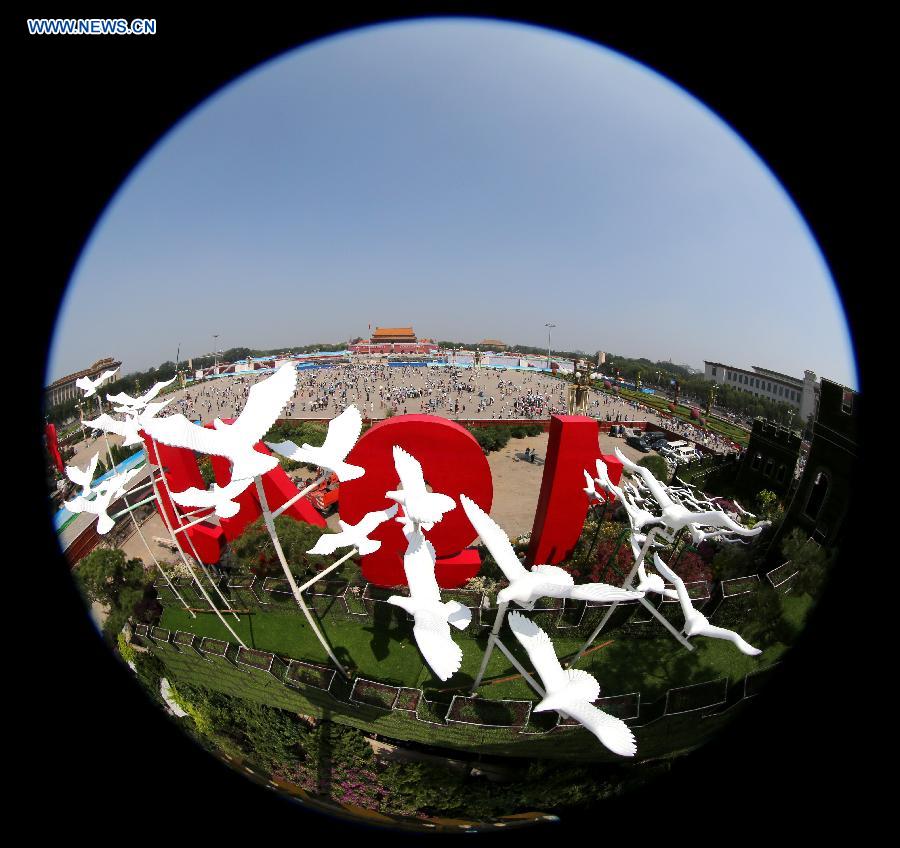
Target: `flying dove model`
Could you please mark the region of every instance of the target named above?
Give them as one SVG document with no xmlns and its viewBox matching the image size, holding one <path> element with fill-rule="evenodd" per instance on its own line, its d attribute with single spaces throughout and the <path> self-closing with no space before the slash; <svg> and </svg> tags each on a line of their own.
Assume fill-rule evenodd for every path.
<svg viewBox="0 0 900 848">
<path fill-rule="evenodd" d="M 90 460 L 85 470 L 81 470 L 78 466 L 66 466 L 65 470 L 68 477 L 72 482 L 82 487 L 81 497 L 87 497 L 91 492 L 91 484 L 99 459 L 99 451 Z"/>
<path fill-rule="evenodd" d="M 92 427 L 119 435 L 123 437 L 123 445 L 143 444 L 143 441 L 139 433 L 145 422 L 151 419 L 163 408 L 170 403 L 171 399 L 161 402 L 147 404 L 143 412 L 136 414 L 128 408 L 116 408 L 116 411 L 122 411 L 126 413 L 126 417 L 121 421 L 104 412 L 98 418 L 84 421 L 85 426 Z"/>
<path fill-rule="evenodd" d="M 71 501 L 64 503 L 64 507 L 70 512 L 75 513 L 87 512 L 98 516 L 97 532 L 104 536 L 114 527 L 114 520 L 108 516 L 107 511 L 112 501 L 124 493 L 126 483 L 138 473 L 138 469 L 132 469 L 103 481 L 97 488 L 92 499 L 82 496 L 77 497 Z"/>
<path fill-rule="evenodd" d="M 100 376 L 93 382 L 88 376 L 78 378 L 75 382 L 76 386 L 84 391 L 84 397 L 93 396 L 96 392 L 97 388 L 109 378 L 113 376 L 118 372 L 119 368 L 102 372 Z"/>
<path fill-rule="evenodd" d="M 294 392 L 297 376 L 296 368 L 288 362 L 265 380 L 259 381 L 250 388 L 247 401 L 240 415 L 230 426 L 216 418 L 212 429 L 193 424 L 180 413 L 166 418 L 149 420 L 144 425 L 145 431 L 157 441 L 170 446 L 186 448 L 203 453 L 226 457 L 232 462 L 231 482 L 264 474 L 279 465 L 276 457 L 255 451 L 255 445 L 274 423 Z"/>
<path fill-rule="evenodd" d="M 396 444 L 393 448 L 394 464 L 402 486 L 402 491 L 390 491 L 385 493 L 386 497 L 397 502 L 404 507 L 404 516 L 396 520 L 404 525 L 404 531 L 414 531 L 418 527 L 426 531 L 432 529 L 433 525 L 441 521 L 445 513 L 455 508 L 456 504 L 452 498 L 446 495 L 427 491 L 421 464 L 412 456 Z"/>
<path fill-rule="evenodd" d="M 637 748 L 634 736 L 629 727 L 620 719 L 602 711 L 593 704 L 600 694 L 600 685 L 590 673 L 577 669 L 563 669 L 558 659 L 552 642 L 546 632 L 520 613 L 514 611 L 509 614 L 508 621 L 513 633 L 526 651 L 546 691 L 546 695 L 534 708 L 534 713 L 555 710 L 564 718 L 572 718 L 596 736 L 603 745 L 620 756 L 630 757 L 635 755 Z"/>
<path fill-rule="evenodd" d="M 675 585 L 677 593 L 685 618 L 684 633 L 686 637 L 703 636 L 722 639 L 732 642 L 743 653 L 750 656 L 760 655 L 762 651 L 750 645 L 736 632 L 709 624 L 707 618 L 694 608 L 682 579 L 667 566 L 655 552 L 654 555 L 654 566 L 664 578 Z"/>
<path fill-rule="evenodd" d="M 640 530 L 653 523 L 660 524 L 661 519 L 648 511 L 633 504 L 625 495 L 622 490 L 611 482 L 606 464 L 602 459 L 598 458 L 596 462 L 597 476 L 596 482 L 604 489 L 613 494 L 626 511 L 633 530 Z"/>
<path fill-rule="evenodd" d="M 692 523 L 712 527 L 723 528 L 744 536 L 754 536 L 761 532 L 761 527 L 748 529 L 737 523 L 723 512 L 716 510 L 701 512 L 695 512 L 672 500 L 665 488 L 648 469 L 637 465 L 629 460 L 619 449 L 614 448 L 615 455 L 630 472 L 642 478 L 653 497 L 662 509 L 662 514 L 656 520 L 665 524 L 670 530 L 675 531 Z"/>
<path fill-rule="evenodd" d="M 171 493 L 172 500 L 177 504 L 184 507 L 210 507 L 214 508 L 216 516 L 223 518 L 232 518 L 240 511 L 240 505 L 233 500 L 252 484 L 252 479 L 240 479 L 229 482 L 225 487 L 220 487 L 214 482 L 211 489 L 201 489 L 192 486 L 184 491 Z"/>
<path fill-rule="evenodd" d="M 279 443 L 266 443 L 268 447 L 277 453 L 294 461 L 312 464 L 335 474 L 341 483 L 361 477 L 365 472 L 364 468 L 343 462 L 359 437 L 362 427 L 362 420 L 360 411 L 352 405 L 329 422 L 326 439 L 322 447 L 314 447 L 306 443 L 299 447 L 293 442 L 289 440 Z"/>
<path fill-rule="evenodd" d="M 599 602 L 619 602 L 638 599 L 644 593 L 627 590 L 601 583 L 575 585 L 573 577 L 563 569 L 553 565 L 532 565 L 530 572 L 520 563 L 504 530 L 473 501 L 465 495 L 461 495 L 460 499 L 467 516 L 499 567 L 510 582 L 509 586 L 501 590 L 497 595 L 498 603 L 508 603 L 513 600 L 520 606 L 529 610 L 533 609 L 536 600 L 542 597 L 571 598 Z"/>
<path fill-rule="evenodd" d="M 410 533 L 408 549 L 404 556 L 404 568 L 410 592 L 409 598 L 395 595 L 388 598 L 387 602 L 402 608 L 414 617 L 413 636 L 425 661 L 439 679 L 445 681 L 458 671 L 462 664 L 463 651 L 451 638 L 450 624 L 463 631 L 471 621 L 471 610 L 455 601 L 441 602 L 439 589 L 435 575 L 435 550 L 421 533 Z"/>
<path fill-rule="evenodd" d="M 338 522 L 342 532 L 335 534 L 328 533 L 321 535 L 314 547 L 306 552 L 310 554 L 330 555 L 339 547 L 355 547 L 360 554 L 365 556 L 378 550 L 381 546 L 381 541 L 369 539 L 368 535 L 381 524 L 395 516 L 399 508 L 396 503 L 390 508 L 386 510 L 369 512 L 354 526 L 340 520 Z"/>
<path fill-rule="evenodd" d="M 151 400 L 166 386 L 172 383 L 176 378 L 174 377 L 169 380 L 161 382 L 157 382 L 148 392 L 135 398 L 123 392 L 116 395 L 107 395 L 107 400 L 111 403 L 117 403 L 134 412 L 144 409 Z M 124 409 L 120 409 L 119 411 L 124 411 Z"/>
</svg>

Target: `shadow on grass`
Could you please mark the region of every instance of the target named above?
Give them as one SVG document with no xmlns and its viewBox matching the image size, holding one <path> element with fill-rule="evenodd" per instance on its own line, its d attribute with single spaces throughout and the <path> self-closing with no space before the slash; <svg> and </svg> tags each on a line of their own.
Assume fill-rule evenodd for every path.
<svg viewBox="0 0 900 848">
<path fill-rule="evenodd" d="M 372 625 L 361 629 L 371 634 L 370 648 L 374 657 L 380 662 L 386 659 L 391 652 L 390 641 L 400 642 L 408 639 L 414 641 L 412 634 L 412 622 L 407 620 L 407 614 L 401 609 L 386 603 L 375 602 L 373 606 Z"/>
</svg>

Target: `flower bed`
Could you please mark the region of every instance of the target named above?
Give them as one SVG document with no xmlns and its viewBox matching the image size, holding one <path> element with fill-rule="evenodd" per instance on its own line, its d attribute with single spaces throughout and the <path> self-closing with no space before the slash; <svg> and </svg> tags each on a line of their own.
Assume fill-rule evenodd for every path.
<svg viewBox="0 0 900 848">
<path fill-rule="evenodd" d="M 779 663 L 774 663 L 771 665 L 751 672 L 746 675 L 744 683 L 744 697 L 751 697 L 759 694 L 767 685 Z"/>
<path fill-rule="evenodd" d="M 423 695 L 418 704 L 416 712 L 416 719 L 425 723 L 442 725 L 446 725 L 446 716 L 448 705 L 444 703 L 428 701 Z"/>
<path fill-rule="evenodd" d="M 175 631 L 175 632 L 172 638 L 172 643 L 181 650 L 186 651 L 193 649 L 196 637 L 191 633 L 184 631 Z"/>
<path fill-rule="evenodd" d="M 583 621 L 587 605 L 585 601 L 569 599 L 564 599 L 564 604 L 557 618 L 555 626 L 558 628 L 571 628 L 578 627 Z"/>
<path fill-rule="evenodd" d="M 336 673 L 335 670 L 291 659 L 285 674 L 284 681 L 289 685 L 301 685 L 310 686 L 327 691 L 330 687 Z"/>
<path fill-rule="evenodd" d="M 239 577 L 233 578 L 228 582 L 226 587 L 228 596 L 232 598 L 234 605 L 239 608 L 257 608 L 259 605 L 259 599 L 254 589 L 254 584 L 257 578 L 252 575 L 245 577 Z"/>
<path fill-rule="evenodd" d="M 422 693 L 420 689 L 400 688 L 392 709 L 415 712 L 422 697 Z"/>
<path fill-rule="evenodd" d="M 785 592 L 789 590 L 790 584 L 799 571 L 790 560 L 766 573 L 766 576 L 769 582 L 773 587 Z"/>
<path fill-rule="evenodd" d="M 344 580 L 325 580 L 314 584 L 308 590 L 310 595 L 318 595 L 336 597 L 343 597 L 349 585 L 348 581 Z"/>
<path fill-rule="evenodd" d="M 177 597 L 164 577 L 159 577 L 154 583 L 154 587 L 161 604 L 166 605 L 180 604 Z"/>
<path fill-rule="evenodd" d="M 239 664 L 251 667 L 255 669 L 268 672 L 271 668 L 275 658 L 273 654 L 266 652 L 240 647 L 238 650 L 236 660 Z"/>
<path fill-rule="evenodd" d="M 544 734 L 550 732 L 557 726 L 558 714 L 554 711 L 547 711 L 545 712 L 531 712 L 527 726 L 520 731 L 526 735 L 531 735 Z"/>
<path fill-rule="evenodd" d="M 366 616 L 369 614 L 365 603 L 363 600 L 364 590 L 365 587 L 357 585 L 351 585 L 344 596 L 344 600 L 347 606 L 349 613 L 353 615 Z"/>
<path fill-rule="evenodd" d="M 267 577 L 262 582 L 262 586 L 260 590 L 260 602 L 282 609 L 290 609 L 297 606 L 289 583 L 285 578 Z"/>
<path fill-rule="evenodd" d="M 149 634 L 150 638 L 159 643 L 169 643 L 170 631 L 164 628 L 158 627 L 150 627 Z"/>
<path fill-rule="evenodd" d="M 743 577 L 735 578 L 721 581 L 722 594 L 723 598 L 729 598 L 750 592 L 759 584 L 759 579 L 757 575 L 751 575 Z"/>
<path fill-rule="evenodd" d="M 492 700 L 471 697 L 454 696 L 446 716 L 446 721 L 490 726 L 520 728 L 524 727 L 528 722 L 532 706 L 532 701 Z"/>
<path fill-rule="evenodd" d="M 203 653 L 224 658 L 227 654 L 230 642 L 219 640 L 208 637 L 203 637 L 198 646 L 199 650 Z"/>
<path fill-rule="evenodd" d="M 399 692 L 399 688 L 385 684 L 356 677 L 349 698 L 352 702 L 388 710 L 392 709 Z"/>
<path fill-rule="evenodd" d="M 709 682 L 671 689 L 667 691 L 664 714 L 668 715 L 689 712 L 724 703 L 727 695 L 728 678 L 724 677 Z"/>
<path fill-rule="evenodd" d="M 608 714 L 623 720 L 637 719 L 640 709 L 640 693 L 630 693 L 621 695 L 602 697 L 593 701 L 594 706 Z M 570 718 L 564 719 L 559 715 L 558 726 L 563 727 L 576 726 L 580 723 Z"/>
<path fill-rule="evenodd" d="M 483 594 L 475 590 L 463 589 L 441 590 L 441 600 L 444 602 L 455 601 L 471 609 L 473 612 L 481 607 Z"/>
</svg>

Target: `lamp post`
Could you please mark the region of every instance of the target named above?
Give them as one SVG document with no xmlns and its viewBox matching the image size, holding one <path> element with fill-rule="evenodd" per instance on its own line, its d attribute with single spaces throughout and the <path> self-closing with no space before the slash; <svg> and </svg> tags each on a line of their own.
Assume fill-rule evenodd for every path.
<svg viewBox="0 0 900 848">
<path fill-rule="evenodd" d="M 552 323 L 546 323 L 544 326 L 548 328 L 548 370 L 552 370 L 551 367 L 551 337 L 552 329 L 556 327 L 556 325 Z"/>
</svg>

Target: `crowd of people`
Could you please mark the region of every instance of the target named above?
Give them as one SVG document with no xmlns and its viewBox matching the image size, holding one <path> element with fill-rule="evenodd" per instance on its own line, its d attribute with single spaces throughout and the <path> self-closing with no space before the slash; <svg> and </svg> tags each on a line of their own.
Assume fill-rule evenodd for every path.
<svg viewBox="0 0 900 848">
<path fill-rule="evenodd" d="M 284 417 L 303 419 L 329 419 L 354 403 L 366 418 L 376 420 L 390 415 L 429 414 L 461 419 L 543 420 L 554 414 L 567 414 L 568 384 L 545 373 L 456 366 L 390 366 L 384 363 L 364 362 L 299 371 L 296 391 L 285 409 Z M 235 417 L 245 405 L 251 386 L 269 374 L 239 374 L 219 378 L 182 389 L 160 415 L 180 413 L 192 421 Z M 647 421 L 719 453 L 736 450 L 729 440 L 635 401 L 591 389 L 585 413 L 601 421 L 620 423 Z"/>
</svg>

